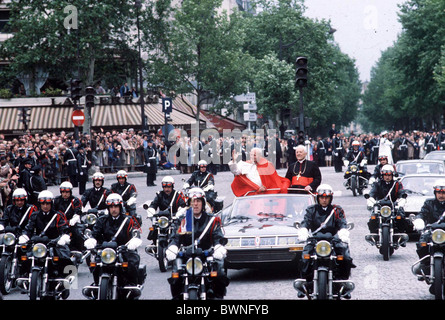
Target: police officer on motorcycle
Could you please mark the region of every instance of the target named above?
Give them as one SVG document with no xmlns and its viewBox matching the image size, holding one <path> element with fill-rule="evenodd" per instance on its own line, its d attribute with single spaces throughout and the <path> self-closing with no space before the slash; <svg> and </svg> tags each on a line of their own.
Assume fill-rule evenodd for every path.
<svg viewBox="0 0 445 320">
<path fill-rule="evenodd" d="M 355 139 L 352 143 L 352 149 L 350 149 L 345 158 L 345 166 L 347 167 L 349 163 L 354 162 L 356 163 L 363 172 L 361 175 L 362 176 L 367 179 L 368 179 L 370 175 L 367 170 L 366 166 L 367 162 L 367 159 L 365 153 L 359 149 L 360 145 L 360 142 L 356 140 Z M 363 186 L 363 180 L 359 179 L 360 182 Z M 347 175 L 345 174 L 344 178 L 347 179 Z"/>
<path fill-rule="evenodd" d="M 198 163 L 198 170 L 194 171 L 192 175 L 184 185 L 183 188 L 187 189 L 191 187 L 197 187 L 201 188 L 205 192 L 207 201 L 213 209 L 215 206 L 215 200 L 218 194 L 214 190 L 214 177 L 212 173 L 207 171 L 207 162 L 204 160 L 200 160 Z"/>
<path fill-rule="evenodd" d="M 7 206 L 0 220 L 0 231 L 6 230 L 6 232 L 13 232 L 16 236 L 21 235 L 24 228 L 28 222 L 29 218 L 33 212 L 37 212 L 37 207 L 31 204 L 27 203 L 28 198 L 26 190 L 22 188 L 18 188 L 13 192 L 12 199 L 12 204 Z"/>
<path fill-rule="evenodd" d="M 55 210 L 60 211 L 64 213 L 68 221 L 69 225 L 69 230 L 72 236 L 70 247 L 73 250 L 82 251 L 83 247 L 83 240 L 81 232 L 77 226 L 81 221 L 81 217 L 83 216 L 82 208 L 82 204 L 81 200 L 77 197 L 73 195 L 73 185 L 68 181 L 63 181 L 59 187 L 60 195 L 56 196 L 54 202 L 54 206 Z"/>
<path fill-rule="evenodd" d="M 34 241 L 40 241 L 57 240 L 57 245 L 55 248 L 56 254 L 59 258 L 59 271 L 61 275 L 66 266 L 74 264 L 71 259 L 71 253 L 68 246 L 71 240 L 69 233 L 69 227 L 68 222 L 63 212 L 54 210 L 54 196 L 52 192 L 48 190 L 44 190 L 38 195 L 39 210 L 32 213 L 27 224 L 18 240 L 19 244 L 24 244 L 31 240 Z M 70 294 L 68 288 L 64 293 L 64 299 Z"/>
<path fill-rule="evenodd" d="M 119 170 L 116 175 L 117 182 L 111 185 L 111 192 L 119 194 L 123 198 L 124 204 L 126 210 L 132 217 L 136 217 L 136 199 L 138 194 L 136 188 L 134 184 L 128 182 L 128 173 L 124 170 Z"/>
<path fill-rule="evenodd" d="M 397 226 L 400 230 L 404 230 L 408 227 L 406 219 L 404 219 L 404 212 L 403 208 L 407 200 L 403 196 L 405 193 L 402 183 L 399 181 L 394 180 L 395 172 L 394 165 L 387 164 L 382 167 L 381 172 L 382 179 L 374 183 L 369 193 L 369 197 L 367 200 L 367 206 L 370 211 L 371 209 L 378 200 L 387 199 L 394 203 L 395 207 L 401 215 L 403 219 L 398 220 L 399 222 Z M 368 225 L 370 233 L 377 233 L 378 227 L 378 223 L 377 219 L 370 218 Z"/>
<path fill-rule="evenodd" d="M 224 260 L 228 250 L 224 247 L 227 241 L 222 231 L 221 221 L 218 217 L 214 217 L 210 214 L 206 212 L 206 203 L 204 191 L 200 188 L 191 188 L 189 194 L 188 207 L 186 216 L 173 234 L 168 248 L 166 252 L 166 256 L 169 261 L 175 260 L 181 246 L 187 246 L 192 244 L 192 239 L 200 239 L 198 246 L 204 250 L 214 247 L 213 257 L 218 263 L 217 277 L 212 282 L 211 289 L 215 298 L 223 298 L 226 293 L 226 288 L 229 284 L 229 280 L 223 270 Z M 169 278 L 169 282 L 171 287 L 171 291 L 173 299 L 179 298 L 181 291 L 182 286 L 181 279 L 173 278 Z M 190 229 L 186 227 L 188 223 L 190 227 L 193 222 L 193 228 Z"/>
<path fill-rule="evenodd" d="M 430 199 L 426 199 L 419 213 L 415 218 L 413 222 L 413 229 L 419 232 L 424 230 L 426 224 L 433 224 L 437 228 L 445 228 L 445 181 L 439 181 L 433 188 L 435 197 Z M 428 246 L 422 246 L 421 243 L 428 243 L 432 241 L 432 230 L 428 230 L 430 231 L 421 233 L 419 240 L 416 244 L 417 248 L 416 252 L 420 260 L 421 259 L 430 253 L 428 251 Z M 425 259 L 416 265 L 415 273 L 419 275 L 425 274 L 429 274 L 430 270 L 430 260 Z"/>
<path fill-rule="evenodd" d="M 104 175 L 100 172 L 95 172 L 92 177 L 93 187 L 86 190 L 83 194 L 81 200 L 83 208 L 89 203 L 92 209 L 103 210 L 107 209 L 106 200 L 108 195 L 111 194 L 111 190 L 103 186 L 104 182 Z"/>
<path fill-rule="evenodd" d="M 174 181 L 173 177 L 169 176 L 165 176 L 162 180 L 162 186 L 163 190 L 157 192 L 154 199 L 149 206 L 147 210 L 147 214 L 148 218 L 152 218 L 156 212 L 156 210 L 163 211 L 169 209 L 171 214 L 171 218 L 177 215 L 178 211 L 185 211 L 180 209 L 186 207 L 186 203 L 182 195 L 178 191 L 174 189 Z M 149 232 L 147 239 L 153 241 L 153 245 L 156 245 L 157 235 L 157 230 L 155 229 Z"/>
<path fill-rule="evenodd" d="M 88 250 L 95 248 L 98 244 L 102 244 L 105 242 L 115 242 L 118 246 L 127 245 L 128 250 L 123 253 L 125 261 L 128 261 L 128 271 L 123 275 L 128 285 L 137 285 L 138 281 L 138 270 L 140 261 L 140 257 L 136 249 L 141 245 L 142 241 L 139 237 L 133 235 L 133 231 L 139 226 L 136 226 L 134 220 L 126 215 L 122 197 L 118 194 L 112 192 L 106 199 L 105 203 L 109 214 L 100 216 L 93 228 L 92 233 L 92 237 L 84 241 L 85 246 Z M 99 279 L 99 274 L 93 272 L 95 285 L 98 285 Z"/>
<path fill-rule="evenodd" d="M 307 241 L 309 237 L 309 230 L 315 235 L 321 233 L 325 234 L 329 233 L 334 236 L 332 241 L 336 254 L 344 257 L 344 261 L 339 261 L 339 266 L 338 270 L 334 270 L 334 278 L 339 279 L 346 280 L 350 278 L 351 268 L 356 268 L 350 255 L 349 244 L 349 231 L 347 228 L 347 221 L 343 209 L 338 205 L 332 204 L 333 196 L 333 190 L 331 186 L 327 184 L 322 184 L 316 189 L 317 203 L 308 207 L 298 232 L 298 237 L 300 241 Z M 302 277 L 309 281 L 313 281 L 313 270 L 311 270 L 309 260 L 301 259 L 301 267 Z M 313 254 L 315 248 L 316 240 L 307 243 L 303 250 L 302 257 L 306 254 Z"/>
</svg>

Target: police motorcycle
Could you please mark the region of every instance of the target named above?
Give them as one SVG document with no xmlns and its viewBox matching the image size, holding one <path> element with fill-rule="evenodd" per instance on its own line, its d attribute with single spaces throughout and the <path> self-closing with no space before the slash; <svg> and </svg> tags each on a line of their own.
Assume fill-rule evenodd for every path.
<svg viewBox="0 0 445 320">
<path fill-rule="evenodd" d="M 126 221 L 126 218 L 119 228 L 111 241 L 105 241 L 101 244 L 97 244 L 95 239 L 91 235 L 91 231 L 84 233 L 92 245 L 86 247 L 91 254 L 91 258 L 89 266 L 91 272 L 98 275 L 98 283 L 86 286 L 82 290 L 82 294 L 88 299 L 95 300 L 138 299 L 142 293 L 144 283 L 146 276 L 146 265 L 140 264 L 137 273 L 137 283 L 133 285 L 126 283 L 125 277 L 128 272 L 129 262 L 124 258 L 127 252 L 134 250 L 140 245 L 140 230 L 136 229 L 132 231 L 132 237 L 125 245 L 118 245 L 115 239 L 122 230 Z M 115 200 L 112 193 L 107 199 L 107 206 L 111 203 L 119 203 L 123 206 L 122 198 L 118 195 Z"/>
<path fill-rule="evenodd" d="M 16 279 L 18 279 L 23 271 L 23 262 L 21 258 L 22 256 L 26 256 L 26 250 L 27 246 L 19 244 L 15 233 L 10 230 L 6 227 L 3 234 L 0 235 L 0 248 L 1 252 L 0 269 L 0 292 L 5 295 L 10 293 L 11 290 L 17 286 Z"/>
<path fill-rule="evenodd" d="M 156 250 L 152 250 L 152 246 L 148 245 L 145 247 L 145 251 L 148 255 L 152 256 L 158 260 L 159 268 L 161 272 L 166 272 L 168 267 L 169 263 L 166 257 L 166 252 L 171 234 L 175 229 L 179 219 L 177 219 L 183 215 L 179 212 L 174 216 L 171 211 L 171 206 L 165 210 L 154 214 L 152 218 L 153 222 L 151 228 L 150 226 L 150 231 L 157 230 Z M 144 204 L 144 208 L 147 210 L 149 205 Z"/>
<path fill-rule="evenodd" d="M 338 268 L 338 264 L 344 257 L 335 253 L 332 241 L 334 237 L 331 233 L 321 233 L 316 230 L 307 238 L 307 243 L 311 242 L 315 244 L 315 250 L 314 254 L 305 254 L 302 258 L 310 261 L 311 267 L 314 273 L 313 280 L 308 282 L 306 279 L 296 279 L 293 284 L 295 290 L 299 293 L 299 297 L 306 297 L 310 300 L 314 299 L 319 300 L 346 299 L 350 299 L 350 294 L 355 288 L 355 284 L 350 280 L 336 279 L 335 275 Z M 347 223 L 347 230 L 353 230 L 354 224 L 352 223 Z M 300 227 L 300 223 L 296 221 L 295 226 L 298 230 Z"/>
<path fill-rule="evenodd" d="M 13 288 L 17 286 L 16 280 L 23 272 L 23 262 L 21 258 L 22 256 L 26 255 L 26 245 L 23 246 L 18 243 L 18 235 L 21 229 L 19 226 L 23 226 L 32 207 L 30 206 L 24 213 L 21 218 L 18 226 L 6 226 L 0 225 L 0 251 L 1 255 L 0 266 L 0 292 L 5 295 L 9 294 Z M 25 190 L 18 187 L 13 193 L 13 197 L 16 201 L 18 199 L 27 200 L 27 194 Z"/>
<path fill-rule="evenodd" d="M 142 225 L 142 220 L 141 216 L 136 213 L 137 192 L 133 191 L 131 194 L 132 185 L 128 183 L 124 189 L 121 187 L 119 191 L 119 178 L 124 178 L 127 182 L 128 173 L 124 170 L 119 170 L 116 174 L 116 176 L 118 183 L 113 184 L 111 187 L 112 191 L 116 193 L 119 193 L 124 200 L 124 206 L 126 210 L 129 214 L 131 216 L 137 221 L 140 226 Z"/>
<path fill-rule="evenodd" d="M 422 234 L 429 233 L 431 234 L 431 241 L 427 242 L 421 242 L 420 245 L 428 248 L 428 254 L 413 264 L 411 269 L 413 274 L 418 277 L 419 281 L 425 281 L 430 287 L 430 292 L 434 295 L 436 300 L 445 300 L 445 220 L 443 215 L 436 223 L 425 225 L 422 219 L 423 226 L 418 229 L 422 229 Z M 422 262 L 428 266 L 428 270 L 424 270 L 420 267 Z M 416 224 L 416 220 L 422 220 L 420 219 L 414 220 L 414 216 L 410 215 Z"/>
<path fill-rule="evenodd" d="M 380 253 L 385 261 L 388 261 L 390 257 L 400 246 L 404 247 L 409 238 L 407 234 L 403 232 L 396 233 L 397 229 L 397 225 L 403 225 L 405 217 L 404 214 L 403 205 L 392 202 L 390 199 L 382 199 L 375 202 L 372 207 L 368 207 L 371 212 L 371 220 L 377 220 L 378 224 L 378 234 L 370 234 L 365 236 L 366 241 L 372 245 L 374 245 L 378 248 Z M 405 201 L 407 194 L 403 194 L 401 201 Z M 370 195 L 368 194 L 363 195 L 366 199 L 370 199 Z"/>
<path fill-rule="evenodd" d="M 366 168 L 366 160 L 364 160 L 359 164 L 355 161 L 348 162 L 350 161 L 344 159 L 344 164 L 347 169 L 346 169 L 344 177 L 346 180 L 343 185 L 348 189 L 351 190 L 354 197 L 358 194 L 363 194 L 363 190 L 367 188 L 370 175 Z"/>
</svg>

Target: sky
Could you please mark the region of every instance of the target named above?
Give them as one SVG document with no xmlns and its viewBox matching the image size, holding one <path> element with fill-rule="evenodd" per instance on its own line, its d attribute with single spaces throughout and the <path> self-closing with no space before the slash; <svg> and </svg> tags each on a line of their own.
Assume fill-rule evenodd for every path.
<svg viewBox="0 0 445 320">
<path fill-rule="evenodd" d="M 370 75 L 371 69 L 379 59 L 382 51 L 393 45 L 402 29 L 397 15 L 399 11 L 398 4 L 402 4 L 406 0 L 305 0 L 306 11 L 305 15 L 310 18 L 331 20 L 331 27 L 337 30 L 334 34 L 334 39 L 338 44 L 341 50 L 356 61 L 356 65 L 362 82 L 370 80 Z"/>
</svg>

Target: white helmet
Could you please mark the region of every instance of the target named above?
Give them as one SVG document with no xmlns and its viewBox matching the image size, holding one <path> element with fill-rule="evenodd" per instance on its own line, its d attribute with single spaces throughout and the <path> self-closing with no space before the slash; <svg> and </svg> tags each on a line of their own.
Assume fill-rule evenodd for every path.
<svg viewBox="0 0 445 320">
<path fill-rule="evenodd" d="M 198 166 L 207 166 L 207 161 L 205 160 L 201 160 L 198 162 Z"/>
<path fill-rule="evenodd" d="M 327 184 L 321 184 L 317 187 L 316 192 L 317 196 L 333 196 L 333 190 L 331 186 Z"/>
<path fill-rule="evenodd" d="M 190 205 L 192 200 L 195 199 L 201 199 L 203 203 L 203 210 L 205 209 L 206 201 L 206 197 L 205 193 L 202 188 L 196 187 L 192 188 L 188 191 L 189 202 L 189 206 Z"/>
<path fill-rule="evenodd" d="M 60 192 L 68 190 L 72 192 L 73 188 L 73 186 L 69 181 L 66 181 L 62 182 L 59 188 L 60 190 Z"/>
<path fill-rule="evenodd" d="M 392 165 L 388 164 L 384 165 L 381 169 L 381 174 L 384 175 L 394 175 L 394 167 Z"/>
<path fill-rule="evenodd" d="M 173 178 L 174 177 L 169 176 L 165 176 L 162 180 L 161 185 L 162 183 L 162 186 L 166 185 L 171 186 L 173 187 L 175 182 Z"/>
<path fill-rule="evenodd" d="M 95 172 L 92 177 L 93 182 L 95 180 L 104 180 L 104 175 L 100 172 Z"/>
<path fill-rule="evenodd" d="M 126 171 L 124 170 L 120 170 L 116 173 L 116 177 L 117 179 L 120 178 L 124 178 L 126 179 L 128 175 Z"/>
<path fill-rule="evenodd" d="M 12 198 L 14 199 L 12 200 L 20 199 L 24 199 L 26 201 L 28 197 L 27 194 L 26 190 L 22 188 L 17 188 L 13 193 Z"/>
<path fill-rule="evenodd" d="M 54 196 L 52 192 L 48 190 L 44 190 L 40 192 L 38 196 L 38 202 L 41 203 L 45 202 L 49 202 L 53 203 L 54 199 Z"/>
<path fill-rule="evenodd" d="M 352 146 L 360 146 L 360 142 L 356 140 L 355 139 L 352 143 Z"/>
<path fill-rule="evenodd" d="M 111 193 L 113 194 L 108 195 L 105 202 L 107 206 L 114 205 L 119 205 L 121 208 L 121 212 L 123 212 L 123 201 L 122 196 L 116 193 Z"/>
</svg>

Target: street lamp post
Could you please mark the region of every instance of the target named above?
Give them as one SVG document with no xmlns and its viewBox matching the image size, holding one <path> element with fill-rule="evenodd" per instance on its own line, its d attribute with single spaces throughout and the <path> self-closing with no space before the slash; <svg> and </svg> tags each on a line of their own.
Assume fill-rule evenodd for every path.
<svg viewBox="0 0 445 320">
<path fill-rule="evenodd" d="M 147 132 L 147 123 L 145 114 L 145 110 L 144 91 L 143 84 L 142 63 L 141 42 L 140 33 L 139 16 L 140 10 L 142 6 L 141 0 L 135 0 L 135 5 L 137 12 L 137 21 L 138 43 L 138 47 L 139 53 L 138 58 L 139 80 L 139 85 L 141 112 L 141 116 L 142 132 L 145 133 Z"/>
</svg>

